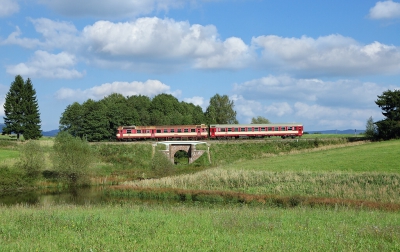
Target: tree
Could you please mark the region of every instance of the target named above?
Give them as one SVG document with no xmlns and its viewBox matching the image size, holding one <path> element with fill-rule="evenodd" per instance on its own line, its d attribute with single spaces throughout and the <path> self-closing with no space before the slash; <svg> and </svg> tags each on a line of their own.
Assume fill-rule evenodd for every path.
<svg viewBox="0 0 400 252">
<path fill-rule="evenodd" d="M 364 133 L 366 137 L 372 138 L 376 136 L 376 125 L 374 123 L 372 116 L 367 120 L 365 133 Z"/>
<path fill-rule="evenodd" d="M 56 136 L 53 147 L 54 151 L 52 157 L 54 168 L 60 175 L 60 178 L 67 182 L 68 185 L 73 186 L 89 185 L 88 174 L 89 170 L 94 160 L 94 154 L 89 144 L 84 140 L 78 137 L 74 137 L 67 132 L 62 131 Z"/>
<path fill-rule="evenodd" d="M 236 118 L 236 111 L 232 108 L 234 108 L 234 102 L 230 100 L 228 96 L 226 95 L 221 96 L 217 94 L 210 98 L 210 100 L 209 105 L 207 109 L 205 114 L 207 119 L 208 124 L 234 124 L 238 123 L 237 119 Z"/>
<path fill-rule="evenodd" d="M 376 122 L 377 129 L 378 133 L 378 137 L 385 139 L 400 138 L 400 90 L 396 90 L 392 91 L 388 90 L 384 91 L 382 95 L 378 96 L 378 99 L 374 102 L 383 110 L 382 114 L 386 117 L 383 120 Z"/>
<path fill-rule="evenodd" d="M 260 116 L 256 116 L 258 117 L 253 117 L 251 121 L 251 124 L 270 124 L 270 122 L 267 118 Z"/>
<path fill-rule="evenodd" d="M 84 118 L 83 111 L 83 107 L 78 102 L 74 102 L 73 104 L 67 106 L 67 107 L 64 112 L 63 112 L 59 122 L 60 126 L 59 127 L 60 131 L 65 131 L 75 137 L 82 137 L 83 135 L 83 116 Z"/>
<path fill-rule="evenodd" d="M 19 74 L 11 84 L 9 91 L 6 95 L 4 106 L 3 105 L 5 114 L 4 119 L 5 126 L 3 129 L 3 134 L 9 134 L 13 133 L 17 134 L 17 139 L 19 139 L 21 134 L 23 134 L 25 139 L 36 139 L 41 136 L 40 123 L 40 117 L 38 105 L 36 98 L 36 92 L 33 88 L 33 86 L 29 78 L 25 83 L 23 79 Z"/>
<path fill-rule="evenodd" d="M 24 126 L 25 126 L 23 134 L 25 140 L 32 139 L 39 139 L 42 135 L 40 127 L 41 120 L 40 117 L 39 108 L 37 100 L 36 93 L 35 89 L 34 89 L 30 79 L 28 78 L 25 84 L 25 111 Z"/>
</svg>

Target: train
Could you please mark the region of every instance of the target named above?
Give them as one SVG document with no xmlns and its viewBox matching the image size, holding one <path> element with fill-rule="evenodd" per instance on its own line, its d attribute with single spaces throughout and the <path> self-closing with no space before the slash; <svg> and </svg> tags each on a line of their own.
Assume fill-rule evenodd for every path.
<svg viewBox="0 0 400 252">
<path fill-rule="evenodd" d="M 175 125 L 153 126 L 120 126 L 117 130 L 116 139 L 120 141 L 129 141 L 146 140 L 150 139 L 158 141 L 163 140 L 167 141 L 174 140 L 195 140 L 218 139 L 260 138 L 276 136 L 274 137 L 289 138 L 301 137 L 303 134 L 303 125 L 299 123 L 276 123 L 272 124 L 212 124 L 208 125 L 204 124 L 194 125 Z"/>
</svg>

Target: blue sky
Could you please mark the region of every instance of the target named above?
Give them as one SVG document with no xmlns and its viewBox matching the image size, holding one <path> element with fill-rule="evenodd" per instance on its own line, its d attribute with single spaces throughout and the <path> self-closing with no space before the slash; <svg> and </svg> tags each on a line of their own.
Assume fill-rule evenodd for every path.
<svg viewBox="0 0 400 252">
<path fill-rule="evenodd" d="M 96 100 L 115 92 L 128 96 L 140 94 L 152 97 L 161 93 L 172 94 L 181 101 L 192 102 L 205 110 L 211 97 L 216 94 L 227 95 L 234 101 L 239 123 L 249 123 L 252 117 L 263 116 L 275 123 L 284 122 L 299 122 L 304 124 L 305 130 L 348 129 L 365 129 L 366 122 L 371 115 L 375 121 L 382 119 L 381 110 L 373 103 L 384 90 L 400 89 L 400 1 L 342 0 L 299 1 L 291 0 L 120 0 L 29 0 L 0 0 L 0 117 L 4 116 L 3 106 L 10 84 L 18 74 L 31 79 L 37 94 L 43 130 L 57 129 L 60 116 L 67 106 L 76 101 L 81 103 L 90 98 Z"/>
</svg>

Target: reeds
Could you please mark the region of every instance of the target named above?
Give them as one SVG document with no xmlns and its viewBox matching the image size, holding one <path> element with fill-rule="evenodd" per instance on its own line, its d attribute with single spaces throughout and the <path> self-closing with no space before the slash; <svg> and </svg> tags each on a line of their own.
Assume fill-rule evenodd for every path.
<svg viewBox="0 0 400 252">
<path fill-rule="evenodd" d="M 124 185 L 135 187 L 148 188 L 172 188 L 202 190 L 230 191 L 255 194 L 260 195 L 264 194 L 282 196 L 290 196 L 295 195 L 311 197 L 323 197 L 343 199 L 364 200 L 375 202 L 396 203 L 400 203 L 400 174 L 366 172 L 362 173 L 338 172 L 295 172 L 289 171 L 279 172 L 240 170 L 231 170 L 219 168 L 214 168 L 194 174 L 138 181 L 125 182 Z"/>
</svg>

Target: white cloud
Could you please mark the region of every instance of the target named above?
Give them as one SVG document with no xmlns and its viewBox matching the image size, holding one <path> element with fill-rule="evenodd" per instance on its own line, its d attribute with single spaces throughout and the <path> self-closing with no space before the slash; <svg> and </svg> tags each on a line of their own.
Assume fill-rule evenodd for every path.
<svg viewBox="0 0 400 252">
<path fill-rule="evenodd" d="M 394 89 L 394 86 L 381 86 L 375 83 L 363 82 L 352 80 L 325 81 L 318 79 L 297 79 L 286 75 L 278 76 L 271 75 L 266 77 L 252 80 L 239 84 L 235 84 L 233 90 L 235 94 L 230 97 L 235 103 L 235 108 L 238 114 L 237 117 L 241 123 L 246 123 L 250 122 L 252 117 L 259 116 L 263 116 L 267 118 L 272 122 L 301 122 L 310 130 L 341 129 L 355 128 L 364 130 L 366 121 L 371 115 L 375 121 L 383 118 L 380 109 L 376 106 L 374 102 L 379 94 L 388 89 Z"/>
<path fill-rule="evenodd" d="M 16 0 L 0 0 L 0 17 L 6 17 L 18 12 L 19 12 L 19 6 Z"/>
<path fill-rule="evenodd" d="M 378 94 L 380 94 L 386 89 L 377 84 L 367 82 L 363 83 L 356 80 L 325 81 L 318 79 L 297 79 L 286 75 L 276 76 L 271 75 L 269 76 L 252 80 L 239 84 L 234 85 L 233 91 L 247 99 L 260 101 L 261 100 L 278 103 L 285 101 L 299 101 L 309 103 L 314 103 L 321 104 L 325 106 L 336 107 L 346 106 L 359 107 L 373 107 Z"/>
<path fill-rule="evenodd" d="M 183 99 L 185 102 L 194 104 L 194 105 L 202 107 L 204 111 L 204 108 L 205 104 L 204 97 L 195 96 L 191 98 L 185 98 Z"/>
<path fill-rule="evenodd" d="M 58 54 L 51 54 L 45 51 L 38 50 L 34 54 L 32 58 L 26 63 L 20 63 L 16 65 L 7 66 L 7 73 L 14 75 L 20 75 L 29 77 L 48 78 L 60 78 L 67 79 L 80 78 L 84 76 L 84 74 L 74 69 L 73 68 L 76 63 L 76 59 L 75 56 L 65 52 L 62 52 Z"/>
<path fill-rule="evenodd" d="M 371 8 L 369 13 L 369 17 L 373 19 L 385 19 L 400 18 L 400 3 L 389 0 L 390 1 L 380 1 L 376 3 L 374 7 Z"/>
<path fill-rule="evenodd" d="M 177 22 L 171 19 L 160 19 L 155 17 L 153 18 L 140 18 L 133 22 L 117 23 L 106 21 L 99 21 L 91 26 L 86 26 L 82 32 L 87 44 L 88 51 L 93 54 L 102 58 L 129 59 L 132 61 L 137 61 L 150 62 L 154 61 L 165 62 L 173 61 L 179 64 L 182 62 L 195 62 L 195 66 L 199 68 L 238 68 L 246 66 L 246 63 L 251 60 L 251 54 L 248 47 L 241 39 L 232 37 L 224 41 L 220 41 L 216 28 L 212 26 L 191 25 L 187 22 Z"/>
<path fill-rule="evenodd" d="M 300 102 L 295 102 L 294 107 L 296 117 L 300 118 L 309 125 L 316 129 L 320 128 L 325 129 L 345 129 L 350 128 L 365 129 L 366 121 L 371 115 L 375 121 L 381 117 L 380 113 L 378 109 L 356 109 L 344 107 L 340 108 L 333 108 L 314 104 L 312 105 Z"/>
<path fill-rule="evenodd" d="M 102 0 L 100 5 L 98 0 L 87 0 L 83 1 L 77 0 L 38 0 L 38 2 L 46 5 L 61 14 L 68 16 L 91 16 L 104 18 L 107 17 L 132 17 L 149 14 L 155 11 L 168 11 L 169 9 L 181 7 L 188 2 L 185 0 L 128 0 L 130 1 L 122 0 Z"/>
<path fill-rule="evenodd" d="M 3 107 L 4 105 L 6 93 L 7 93 L 9 88 L 5 86 L 0 84 L 0 117 L 3 117 L 5 115 L 4 112 L 4 107 Z"/>
<path fill-rule="evenodd" d="M 15 31 L 10 34 L 7 38 L 1 41 L 1 44 L 5 45 L 10 44 L 15 44 L 28 49 L 38 48 L 49 49 L 76 50 L 82 46 L 82 41 L 80 41 L 81 37 L 79 37 L 78 31 L 74 25 L 70 23 L 66 22 L 61 22 L 53 21 L 49 19 L 45 18 L 33 19 L 29 18 L 28 20 L 33 24 L 36 32 L 42 35 L 42 39 L 37 39 L 25 38 L 21 37 L 22 33 L 20 28 L 17 26 Z"/>
<path fill-rule="evenodd" d="M 262 49 L 262 58 L 265 67 L 279 68 L 280 71 L 290 71 L 299 73 L 305 76 L 313 76 L 336 75 L 342 76 L 361 75 L 367 75 L 381 73 L 400 74 L 400 48 L 395 46 L 383 44 L 376 42 L 366 45 L 361 45 L 351 38 L 344 37 L 340 35 L 331 35 L 315 39 L 304 36 L 300 38 L 287 38 L 272 35 L 256 37 L 252 39 L 252 46 Z"/>
<path fill-rule="evenodd" d="M 99 100 L 113 93 L 119 93 L 125 96 L 142 95 L 152 97 L 158 94 L 164 93 L 168 93 L 178 97 L 181 93 L 181 90 L 171 91 L 170 86 L 169 86 L 157 80 L 148 80 L 145 82 L 119 82 L 107 83 L 84 90 L 78 89 L 63 88 L 58 91 L 55 96 L 57 100 L 83 101 L 88 99 Z"/>
</svg>

